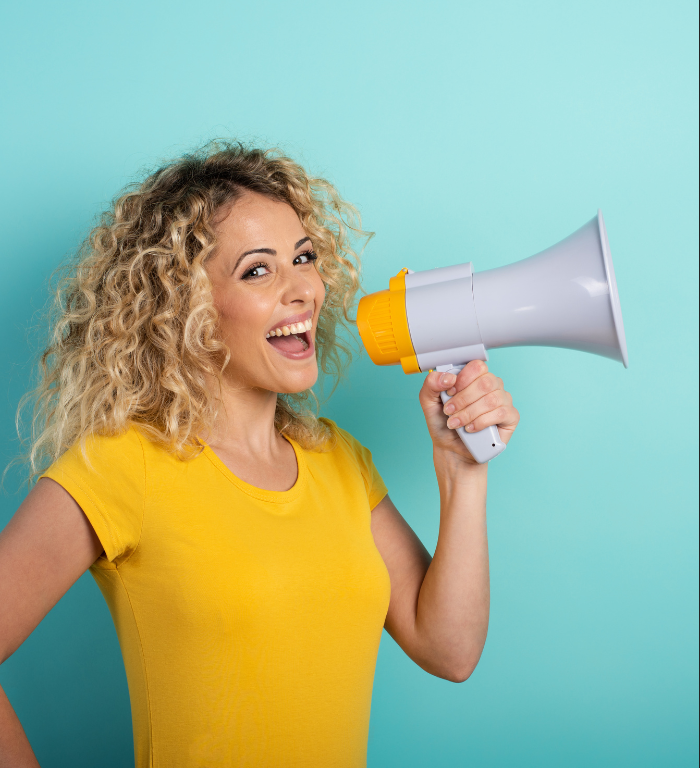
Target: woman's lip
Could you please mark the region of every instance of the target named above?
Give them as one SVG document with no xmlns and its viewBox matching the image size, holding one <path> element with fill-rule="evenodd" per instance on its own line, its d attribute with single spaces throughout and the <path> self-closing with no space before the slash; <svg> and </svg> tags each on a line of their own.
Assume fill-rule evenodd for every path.
<svg viewBox="0 0 700 768">
<path fill-rule="evenodd" d="M 306 350 L 299 352 L 289 352 L 278 348 L 272 344 L 268 345 L 271 347 L 279 354 L 288 358 L 298 360 L 309 358 L 315 353 L 315 346 L 313 341 L 307 331 L 307 336 L 309 344 L 308 348 Z"/>
<path fill-rule="evenodd" d="M 286 325 L 290 325 L 293 323 L 305 322 L 307 320 L 313 318 L 313 310 L 310 310 L 304 313 L 292 315 L 282 319 L 270 328 L 267 332 L 268 333 L 272 330 Z"/>
</svg>

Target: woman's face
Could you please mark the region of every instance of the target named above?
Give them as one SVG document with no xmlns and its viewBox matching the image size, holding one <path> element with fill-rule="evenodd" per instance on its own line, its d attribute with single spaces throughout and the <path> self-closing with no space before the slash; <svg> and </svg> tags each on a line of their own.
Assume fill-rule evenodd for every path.
<svg viewBox="0 0 700 768">
<path fill-rule="evenodd" d="M 231 352 L 231 359 L 223 376 L 233 386 L 263 389 L 281 393 L 299 392 L 313 386 L 318 374 L 314 341 L 318 318 L 325 294 L 325 286 L 315 267 L 312 244 L 292 206 L 255 193 L 245 193 L 217 225 L 217 251 L 205 265 L 213 286 L 213 299 L 218 312 L 221 335 Z"/>
</svg>

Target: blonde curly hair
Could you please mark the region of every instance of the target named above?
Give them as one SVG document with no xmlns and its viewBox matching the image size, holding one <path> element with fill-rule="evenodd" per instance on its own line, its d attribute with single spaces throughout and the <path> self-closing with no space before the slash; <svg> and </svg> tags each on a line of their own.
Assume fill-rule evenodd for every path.
<svg viewBox="0 0 700 768">
<path fill-rule="evenodd" d="M 359 286 L 359 255 L 353 248 L 353 239 L 372 237 L 361 229 L 359 214 L 326 180 L 310 177 L 301 166 L 275 149 L 264 150 L 233 142 L 215 141 L 162 167 L 125 190 L 104 214 L 69 264 L 60 270 L 48 321 L 51 336 L 37 366 L 38 384 L 20 400 L 16 425 L 22 440 L 21 417 L 26 406 L 32 405 L 30 445 L 25 458 L 30 467 L 29 483 L 78 440 L 84 452 L 90 434 L 116 435 L 135 425 L 150 439 L 185 460 L 196 456 L 203 448 L 197 437 L 215 422 L 219 402 L 206 386 L 207 375 L 220 378 L 232 355 L 218 333 L 210 282 L 204 266 L 217 247 L 213 219 L 249 190 L 289 204 L 295 210 L 318 255 L 316 266 L 327 290 L 315 337 L 319 367 L 337 382 L 352 352 L 337 336 L 338 326 L 353 322 L 349 313 Z M 310 450 L 322 450 L 331 434 L 327 425 L 317 417 L 318 402 L 311 389 L 300 393 L 278 395 L 274 425 Z"/>
</svg>

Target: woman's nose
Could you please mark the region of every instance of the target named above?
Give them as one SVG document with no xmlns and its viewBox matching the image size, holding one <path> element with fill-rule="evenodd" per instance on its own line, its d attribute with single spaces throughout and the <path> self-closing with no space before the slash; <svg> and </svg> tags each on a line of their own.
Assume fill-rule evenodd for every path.
<svg viewBox="0 0 700 768">
<path fill-rule="evenodd" d="M 307 304 L 315 298 L 315 292 L 311 283 L 306 276 L 302 274 L 297 270 L 293 270 L 284 282 L 284 289 L 282 299 L 282 303 L 292 303 L 296 300 Z"/>
</svg>

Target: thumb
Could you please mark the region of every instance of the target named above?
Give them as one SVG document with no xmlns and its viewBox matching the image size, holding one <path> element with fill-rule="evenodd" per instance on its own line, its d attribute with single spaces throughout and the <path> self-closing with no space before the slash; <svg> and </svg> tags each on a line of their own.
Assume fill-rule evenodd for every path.
<svg viewBox="0 0 700 768">
<path fill-rule="evenodd" d="M 431 411 L 436 408 L 442 413 L 442 401 L 440 397 L 441 392 L 451 389 L 455 384 L 457 378 L 455 374 L 449 373 L 432 372 L 427 375 L 425 379 L 419 395 L 419 400 L 424 410 Z"/>
</svg>

